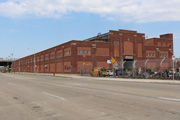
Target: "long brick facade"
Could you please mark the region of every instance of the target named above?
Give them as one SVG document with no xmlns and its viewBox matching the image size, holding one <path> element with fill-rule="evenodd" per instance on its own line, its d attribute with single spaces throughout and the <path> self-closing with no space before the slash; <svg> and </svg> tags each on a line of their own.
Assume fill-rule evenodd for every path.
<svg viewBox="0 0 180 120">
<path fill-rule="evenodd" d="M 137 31 L 123 30 L 113 31 L 115 30 L 111 30 L 107 33 L 103 34 L 99 34 L 97 36 L 81 41 L 74 40 L 48 49 L 35 54 L 35 71 L 39 73 L 70 73 L 75 74 L 79 73 L 81 68 L 87 68 L 104 67 L 109 68 L 113 67 L 109 64 L 107 64 L 107 60 L 114 58 L 118 61 L 131 60 L 131 61 L 136 60 L 157 59 L 166 58 L 170 58 L 173 54 L 173 34 L 168 34 L 160 35 L 160 38 L 145 39 L 145 33 L 137 33 Z M 13 62 L 12 69 L 15 72 L 34 72 L 34 55 L 31 55 L 20 59 Z M 151 63 L 151 64 L 152 67 L 155 64 Z"/>
</svg>

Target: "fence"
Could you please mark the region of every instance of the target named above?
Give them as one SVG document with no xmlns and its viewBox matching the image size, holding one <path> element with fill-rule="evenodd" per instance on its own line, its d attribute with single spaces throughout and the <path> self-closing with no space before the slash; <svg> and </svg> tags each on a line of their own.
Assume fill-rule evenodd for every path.
<svg viewBox="0 0 180 120">
<path fill-rule="evenodd" d="M 115 72 L 116 77 L 137 78 L 154 78 L 169 79 L 173 78 L 173 73 L 175 79 L 179 79 L 180 60 L 180 58 L 177 58 L 173 61 L 172 59 L 162 58 L 164 59 L 156 59 L 138 60 L 134 60 L 116 61 L 113 65 L 109 65 L 112 66 L 106 69 L 112 70 L 116 71 Z M 83 75 L 90 75 L 91 68 L 80 68 L 80 74 Z M 174 65 L 173 64 L 174 61 Z"/>
</svg>

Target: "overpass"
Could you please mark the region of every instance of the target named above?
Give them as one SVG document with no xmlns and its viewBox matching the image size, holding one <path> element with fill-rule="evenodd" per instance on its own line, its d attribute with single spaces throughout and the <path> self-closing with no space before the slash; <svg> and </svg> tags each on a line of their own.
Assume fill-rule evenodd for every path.
<svg viewBox="0 0 180 120">
<path fill-rule="evenodd" d="M 12 62 L 16 59 L 9 59 L 5 58 L 7 59 L 1 58 L 0 59 L 0 66 L 5 66 L 3 67 L 11 68 Z"/>
<path fill-rule="evenodd" d="M 0 66 L 6 66 L 4 67 L 9 66 L 11 67 L 11 65 L 13 61 L 14 60 L 0 60 Z"/>
<path fill-rule="evenodd" d="M 3 67 L 10 66 L 11 66 L 12 62 L 13 61 L 7 60 L 9 61 L 4 60 L 0 60 L 0 66 L 5 66 Z"/>
</svg>

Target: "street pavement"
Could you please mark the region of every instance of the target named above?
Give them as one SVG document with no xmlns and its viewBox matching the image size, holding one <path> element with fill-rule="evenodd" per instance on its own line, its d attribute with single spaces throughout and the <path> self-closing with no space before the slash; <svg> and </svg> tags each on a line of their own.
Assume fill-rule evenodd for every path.
<svg viewBox="0 0 180 120">
<path fill-rule="evenodd" d="M 61 75 L 54 77 L 49 76 L 27 75 L 7 73 L 0 73 L 0 120 L 180 120 L 180 86 L 177 81 L 165 84 L 162 82 L 154 83 L 156 82 L 148 82 L 146 83 L 141 81 L 139 82 L 134 79 L 126 81 L 128 79 L 100 78 L 75 76 L 71 75 L 61 77 Z"/>
</svg>

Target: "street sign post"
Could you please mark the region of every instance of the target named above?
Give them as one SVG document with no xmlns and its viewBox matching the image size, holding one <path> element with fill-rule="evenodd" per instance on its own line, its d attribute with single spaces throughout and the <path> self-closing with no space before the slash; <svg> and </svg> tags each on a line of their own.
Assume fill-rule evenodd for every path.
<svg viewBox="0 0 180 120">
<path fill-rule="evenodd" d="M 113 57 L 111 60 L 111 63 L 115 63 L 115 59 Z"/>
<path fill-rule="evenodd" d="M 175 57 L 176 56 L 172 55 L 173 65 L 173 83 L 174 81 L 174 65 Z"/>
<path fill-rule="evenodd" d="M 111 62 L 113 65 L 113 77 L 115 77 L 115 72 L 114 63 L 117 61 L 113 58 L 112 57 Z"/>
</svg>

